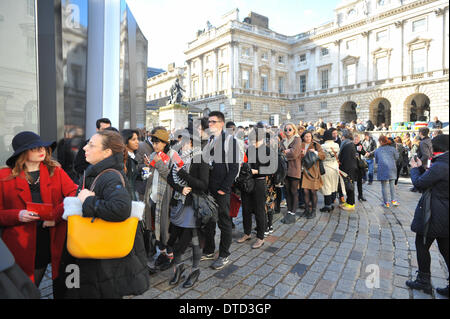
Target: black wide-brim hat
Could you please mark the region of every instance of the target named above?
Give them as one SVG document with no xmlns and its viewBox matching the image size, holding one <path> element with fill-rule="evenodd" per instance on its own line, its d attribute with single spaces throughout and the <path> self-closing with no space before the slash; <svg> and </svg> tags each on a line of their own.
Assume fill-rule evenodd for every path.
<svg viewBox="0 0 450 319">
<path fill-rule="evenodd" d="M 51 147 L 52 151 L 56 148 L 57 142 L 48 142 L 42 141 L 41 137 L 35 133 L 28 131 L 18 133 L 13 139 L 12 142 L 12 146 L 14 150 L 14 154 L 7 159 L 6 164 L 11 168 L 15 166 L 15 162 L 18 156 L 25 151 L 35 148 L 40 147 Z"/>
</svg>

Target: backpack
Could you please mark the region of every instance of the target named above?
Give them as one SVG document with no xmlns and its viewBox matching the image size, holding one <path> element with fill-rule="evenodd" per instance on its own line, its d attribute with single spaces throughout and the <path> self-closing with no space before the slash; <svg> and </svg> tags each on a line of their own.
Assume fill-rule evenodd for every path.
<svg viewBox="0 0 450 319">
<path fill-rule="evenodd" d="M 250 165 L 247 163 L 243 163 L 239 173 L 235 181 L 235 186 L 242 192 L 249 193 L 253 191 L 255 184 L 255 182 L 253 178 L 253 174 L 252 174 Z"/>
<path fill-rule="evenodd" d="M 282 183 L 283 183 L 287 175 L 288 169 L 288 162 L 286 157 L 282 152 L 278 152 L 278 167 L 276 172 L 273 177 L 273 181 L 275 185 Z"/>
</svg>

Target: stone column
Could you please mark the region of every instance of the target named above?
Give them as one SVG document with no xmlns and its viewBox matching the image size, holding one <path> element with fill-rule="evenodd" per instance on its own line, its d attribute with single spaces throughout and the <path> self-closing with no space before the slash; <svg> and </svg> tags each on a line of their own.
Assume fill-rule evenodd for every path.
<svg viewBox="0 0 450 319">
<path fill-rule="evenodd" d="M 204 89 L 204 55 L 200 55 L 202 56 L 199 56 L 200 62 L 199 81 L 199 96 L 205 94 Z"/>
<path fill-rule="evenodd" d="M 442 16 L 442 42 L 442 69 L 445 69 L 446 67 L 446 56 L 445 52 L 446 48 L 446 29 L 445 31 L 446 25 L 446 21 L 445 16 L 446 8 L 441 8 L 434 11 L 436 16 Z"/>
<path fill-rule="evenodd" d="M 270 59 L 271 61 L 270 67 L 271 65 L 270 72 L 268 83 L 268 91 L 270 92 L 275 91 L 276 85 L 276 70 L 275 66 L 277 62 L 277 55 L 275 50 L 271 50 L 271 55 Z"/>
<path fill-rule="evenodd" d="M 187 79 L 186 94 L 188 99 L 192 98 L 192 89 L 191 69 L 191 61 L 189 60 L 186 61 L 187 65 Z"/>
<path fill-rule="evenodd" d="M 366 54 L 364 58 L 366 63 L 365 77 L 366 78 L 362 77 L 360 82 L 363 82 L 365 79 L 366 83 L 370 81 L 369 76 L 370 65 L 371 61 L 370 57 L 369 38 L 369 32 L 367 31 L 364 32 L 362 32 L 361 35 L 366 41 L 365 45 L 366 49 Z"/>
<path fill-rule="evenodd" d="M 216 48 L 214 50 L 214 60 L 213 79 L 213 91 L 216 95 L 219 90 L 218 80 L 219 76 L 218 65 L 219 54 L 219 50 L 220 49 Z"/>
<path fill-rule="evenodd" d="M 239 87 L 240 66 L 239 61 L 239 46 L 237 42 L 235 42 L 234 49 L 234 59 L 232 60 L 233 68 L 233 75 L 234 81 L 232 88 L 236 88 Z"/>
<path fill-rule="evenodd" d="M 260 87 L 260 82 L 259 78 L 260 78 L 259 68 L 258 51 L 258 47 L 255 45 L 253 46 L 254 54 L 253 68 L 252 75 L 253 79 L 251 85 L 252 88 L 255 89 L 259 89 Z"/>
<path fill-rule="evenodd" d="M 343 82 L 344 84 L 344 81 L 341 81 L 341 74 L 343 74 L 343 72 L 341 72 L 342 65 L 340 57 L 340 46 L 341 40 L 336 40 L 335 42 L 334 40 L 334 44 L 337 48 L 337 79 L 338 80 L 333 82 L 336 83 L 337 87 L 340 87 Z M 331 75 L 335 72 L 330 72 L 330 74 L 329 81 L 331 77 Z M 329 87 L 332 87 L 331 82 L 331 80 L 330 83 Z"/>
</svg>

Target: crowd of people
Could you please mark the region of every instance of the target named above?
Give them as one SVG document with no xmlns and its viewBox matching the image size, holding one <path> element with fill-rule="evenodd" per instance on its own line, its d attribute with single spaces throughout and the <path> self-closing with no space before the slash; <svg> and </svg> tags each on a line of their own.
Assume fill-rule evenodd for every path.
<svg viewBox="0 0 450 319">
<path fill-rule="evenodd" d="M 97 133 L 86 140 L 76 137 L 79 148 L 74 147 L 74 137 L 68 136 L 58 143 L 56 157 L 52 157 L 57 144 L 44 141 L 33 132 L 21 132 L 14 137 L 12 144 L 15 153 L 6 161 L 7 167 L 0 170 L 0 219 L 1 237 L 14 256 L 17 263 L 32 282 L 38 287 L 49 264 L 52 268 L 54 298 L 117 298 L 144 293 L 149 287 L 150 278 L 153 274 L 172 268 L 173 272 L 168 279 L 170 285 L 194 286 L 200 275 L 200 263 L 211 259 L 211 269 L 220 270 L 229 264 L 236 205 L 242 207 L 243 235 L 235 243 L 242 244 L 252 240 L 252 231 L 257 233 L 252 249 L 260 249 L 274 230 L 272 223 L 274 214 L 280 214 L 284 205 L 287 210 L 280 222 L 292 225 L 301 218 L 312 219 L 317 216 L 319 196 L 323 196 L 324 205 L 318 210 L 328 215 L 338 208 L 353 213 L 358 201 L 365 201 L 362 184 L 372 185 L 375 176 L 380 185 L 384 209 L 401 205 L 395 191 L 400 175 L 411 176 L 414 187 L 410 190 L 424 193 L 432 186 L 432 202 L 439 201 L 439 213 L 433 204 L 432 215 L 439 216 L 439 223 L 432 221 L 430 231 L 423 233 L 421 211 L 416 211 L 412 229 L 418 233 L 416 243 L 419 265 L 419 278 L 406 284 L 410 287 L 429 291 L 430 259 L 428 250 L 435 238 L 448 265 L 448 135 L 439 134 L 431 140 L 428 127 L 421 128 L 415 137 L 408 133 L 371 135 L 375 128 L 371 122 L 326 123 L 321 119 L 316 122 L 284 123 L 282 127 L 271 126 L 262 121 L 250 127 L 242 127 L 226 121 L 223 113 L 214 110 L 208 116 L 189 123 L 188 127 L 170 131 L 160 125 L 149 131 L 126 129 L 118 131 L 107 118 L 96 120 Z M 143 216 L 137 227 L 132 250 L 125 257 L 104 259 L 73 257 L 67 249 L 67 220 L 72 214 L 119 223 L 130 217 L 133 202 L 144 202 Z M 81 275 L 79 289 L 68 289 L 66 267 L 73 264 L 79 267 Z M 44 220 L 29 207 L 29 203 L 48 204 L 52 207 L 52 218 Z M 77 198 L 81 207 L 79 213 L 68 213 L 63 200 L 68 197 Z M 181 256 L 192 246 L 192 268 L 188 268 Z M 217 253 L 215 238 L 217 225 L 220 233 Z M 448 294 L 448 286 L 439 292 Z M 433 187 L 437 182 L 442 187 Z"/>
</svg>

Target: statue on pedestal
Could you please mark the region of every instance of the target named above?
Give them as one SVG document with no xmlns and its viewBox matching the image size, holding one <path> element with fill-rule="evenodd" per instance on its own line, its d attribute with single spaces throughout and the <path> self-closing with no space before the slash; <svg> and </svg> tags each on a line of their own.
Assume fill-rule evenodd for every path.
<svg viewBox="0 0 450 319">
<path fill-rule="evenodd" d="M 186 91 L 180 86 L 179 79 L 178 77 L 175 81 L 175 83 L 171 86 L 170 91 L 170 97 L 168 101 L 167 105 L 174 104 L 181 104 L 182 102 L 183 97 L 183 93 L 181 93 Z"/>
</svg>

